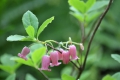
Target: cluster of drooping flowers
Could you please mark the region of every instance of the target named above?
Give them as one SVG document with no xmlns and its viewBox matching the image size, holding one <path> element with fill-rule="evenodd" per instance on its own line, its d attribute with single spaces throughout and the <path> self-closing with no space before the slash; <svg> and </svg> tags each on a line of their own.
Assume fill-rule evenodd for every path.
<svg viewBox="0 0 120 80">
<path fill-rule="evenodd" d="M 68 50 L 58 49 L 60 50 L 55 50 L 51 52 L 50 53 L 49 55 L 47 54 L 42 57 L 42 61 L 41 68 L 38 69 L 40 70 L 44 70 L 51 71 L 51 69 L 49 69 L 49 66 L 54 67 L 54 66 L 58 66 L 62 63 L 57 61 L 62 60 L 63 62 L 63 64 L 67 64 L 72 60 L 74 60 L 79 59 L 77 55 L 77 53 L 76 46 L 74 45 L 69 45 Z M 19 54 L 17 55 L 25 60 L 27 60 L 27 56 L 26 58 L 27 54 L 29 54 L 30 50 L 29 48 L 25 46 L 22 50 L 21 53 L 17 53 Z M 81 50 L 84 50 L 84 48 L 83 44 L 80 43 L 80 46 Z"/>
<path fill-rule="evenodd" d="M 64 61 L 63 62 L 63 64 L 67 64 L 72 60 L 74 60 L 79 59 L 77 55 L 76 46 L 74 45 L 70 45 L 69 48 L 69 50 L 58 49 L 60 50 L 58 51 L 54 51 L 50 52 L 50 55 L 44 55 L 42 58 L 42 67 L 38 69 L 40 70 L 44 70 L 51 71 L 51 69 L 49 69 L 49 66 L 53 67 L 54 66 L 58 66 L 62 63 L 57 61 L 60 60 Z"/>
</svg>

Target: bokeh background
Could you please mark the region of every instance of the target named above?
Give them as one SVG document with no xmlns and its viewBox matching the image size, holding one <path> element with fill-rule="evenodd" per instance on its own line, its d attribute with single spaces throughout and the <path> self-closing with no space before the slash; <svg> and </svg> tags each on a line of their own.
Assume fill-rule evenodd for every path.
<svg viewBox="0 0 120 80">
<path fill-rule="evenodd" d="M 77 20 L 73 16 L 69 14 L 70 10 L 69 7 L 68 0 L 0 0 L 0 56 L 4 55 L 5 54 L 10 54 L 14 56 L 15 56 L 20 52 L 23 47 L 23 46 L 31 44 L 31 42 L 7 42 L 6 39 L 9 35 L 19 34 L 20 35 L 27 35 L 27 34 L 24 29 L 22 22 L 22 17 L 24 13 L 28 10 L 32 11 L 37 17 L 39 20 L 39 25 L 41 25 L 44 21 L 52 16 L 55 16 L 55 20 L 50 24 L 48 26 L 42 33 L 39 38 L 39 39 L 43 41 L 52 39 L 58 41 L 67 41 L 70 36 L 74 42 L 80 42 L 80 28 Z M 111 58 L 111 54 L 115 54 L 113 53 L 119 54 L 120 52 L 120 19 L 119 21 L 120 15 L 119 5 L 120 1 L 118 0 L 114 0 L 114 1 L 109 11 L 102 22 L 102 23 L 94 38 L 93 42 L 88 59 L 85 71 L 82 75 L 81 80 L 92 80 L 101 80 L 102 77 L 107 74 L 114 74 L 114 73 L 119 71 L 120 69 L 120 65 L 116 61 Z M 21 65 L 16 71 L 17 75 L 17 80 L 24 80 L 27 73 L 31 74 L 34 77 L 38 80 L 45 80 L 45 79 L 40 72 L 33 68 L 25 65 Z M 71 72 L 71 65 L 70 62 L 67 66 L 63 64 L 57 67 L 52 68 L 52 71 L 50 72 L 45 71 L 45 72 L 50 78 L 54 78 L 54 80 L 60 80 L 57 78 L 60 78 L 62 73 L 70 74 Z M 0 80 L 5 80 L 5 78 L 10 74 L 0 69 Z M 85 29 L 90 28 L 89 25 Z"/>
</svg>

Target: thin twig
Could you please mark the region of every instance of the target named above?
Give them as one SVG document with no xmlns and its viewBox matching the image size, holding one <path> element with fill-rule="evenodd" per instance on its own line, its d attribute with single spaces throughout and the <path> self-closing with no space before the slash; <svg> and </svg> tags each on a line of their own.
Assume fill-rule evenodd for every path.
<svg viewBox="0 0 120 80">
<path fill-rule="evenodd" d="M 79 61 L 79 59 L 77 59 L 78 66 L 79 65 L 81 65 Z"/>
<path fill-rule="evenodd" d="M 55 50 L 61 52 L 59 53 L 63 53 L 61 51 L 48 44 L 46 44 L 46 45 Z"/>
<path fill-rule="evenodd" d="M 79 67 L 72 61 L 71 62 L 79 71 Z"/>
<path fill-rule="evenodd" d="M 86 17 L 86 14 L 84 14 L 84 18 L 83 22 L 79 23 L 82 25 L 80 25 L 81 31 L 81 43 L 84 43 L 85 35 L 85 25 L 86 19 L 85 21 Z M 80 55 L 81 63 L 79 63 L 78 59 L 77 61 L 78 63 L 81 67 L 82 63 L 82 50 L 80 48 Z"/>
<path fill-rule="evenodd" d="M 49 80 L 48 76 L 45 74 L 40 70 L 39 70 L 41 73 L 46 79 L 47 80 Z"/>
<path fill-rule="evenodd" d="M 81 32 L 81 42 L 84 43 L 85 33 L 85 18 L 86 16 L 84 14 L 84 21 L 80 23 L 81 25 L 80 24 Z"/>
<path fill-rule="evenodd" d="M 73 65 L 72 68 L 70 75 L 72 76 L 75 70 L 74 71 L 75 67 Z"/>
<path fill-rule="evenodd" d="M 81 23 L 81 28 L 80 26 L 81 30 L 81 41 L 83 44 L 84 40 L 85 36 L 84 38 L 85 34 L 84 23 L 85 22 Z"/>
<path fill-rule="evenodd" d="M 47 40 L 44 42 L 53 42 L 57 44 L 58 44 L 60 43 L 54 40 Z"/>
<path fill-rule="evenodd" d="M 93 39 L 95 34 L 99 27 L 102 21 L 109 9 L 111 5 L 113 0 L 110 0 L 108 5 L 106 9 L 102 14 L 96 25 L 95 30 L 94 30 L 89 42 L 88 45 L 87 51 L 85 57 L 84 62 L 82 68 L 81 67 L 78 75 L 76 79 L 77 80 L 78 80 L 82 73 L 85 67 L 86 63 L 86 62 L 88 55 L 91 45 Z"/>
</svg>

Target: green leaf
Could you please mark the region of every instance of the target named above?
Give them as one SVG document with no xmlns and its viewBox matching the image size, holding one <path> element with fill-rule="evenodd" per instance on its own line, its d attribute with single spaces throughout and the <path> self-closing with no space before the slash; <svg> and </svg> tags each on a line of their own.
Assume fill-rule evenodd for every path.
<svg viewBox="0 0 120 80">
<path fill-rule="evenodd" d="M 34 65 L 31 59 L 25 60 L 21 58 L 17 57 L 13 57 L 10 59 L 20 63 L 33 67 L 34 67 Z"/>
<path fill-rule="evenodd" d="M 70 75 L 72 68 L 73 67 L 67 66 L 63 68 L 61 72 L 61 74 L 69 74 Z"/>
<path fill-rule="evenodd" d="M 115 73 L 112 77 L 116 79 L 114 80 L 120 80 L 120 72 Z"/>
<path fill-rule="evenodd" d="M 15 80 L 16 74 L 15 73 L 10 75 L 4 80 Z"/>
<path fill-rule="evenodd" d="M 34 38 L 32 38 L 28 36 L 16 35 L 12 35 L 8 37 L 7 36 L 7 41 L 34 41 Z"/>
<path fill-rule="evenodd" d="M 4 65 L 9 66 L 14 66 L 15 65 L 15 61 L 11 61 L 10 58 L 13 56 L 9 54 L 5 54 L 3 55 L 2 55 L 0 59 L 1 59 L 1 63 Z"/>
<path fill-rule="evenodd" d="M 75 78 L 66 74 L 62 74 L 62 80 L 75 80 Z"/>
<path fill-rule="evenodd" d="M 27 73 L 25 80 L 38 80 L 36 79 L 32 76 L 33 75 L 28 74 Z"/>
<path fill-rule="evenodd" d="M 26 37 L 21 40 L 22 41 L 35 41 L 37 39 L 33 38 L 29 37 L 31 36 L 24 36 Z"/>
<path fill-rule="evenodd" d="M 25 36 L 17 35 L 12 35 L 8 37 L 7 36 L 7 41 L 20 41 L 25 38 Z"/>
<path fill-rule="evenodd" d="M 83 16 L 75 13 L 69 13 L 72 15 L 81 22 L 83 22 L 84 21 Z"/>
<path fill-rule="evenodd" d="M 39 28 L 37 34 L 37 39 L 38 37 L 42 31 L 46 28 L 48 24 L 52 22 L 53 19 L 54 21 L 54 16 L 50 18 L 43 22 L 43 23 Z"/>
<path fill-rule="evenodd" d="M 106 1 L 108 0 L 102 0 L 100 1 L 96 1 L 96 3 L 90 8 L 88 12 L 94 11 L 99 9 L 107 5 L 108 5 L 109 1 L 110 0 Z"/>
<path fill-rule="evenodd" d="M 96 11 L 92 12 L 86 15 L 86 22 L 88 23 L 94 20 L 95 18 L 96 20 L 96 16 L 97 17 L 101 14 L 100 11 Z"/>
<path fill-rule="evenodd" d="M 69 13 L 72 15 L 76 18 L 81 22 L 85 21 L 84 20 L 84 15 L 77 10 L 73 7 L 70 7 L 70 10 L 73 10 Z"/>
<path fill-rule="evenodd" d="M 35 32 L 33 27 L 32 26 L 28 26 L 26 29 L 27 34 L 32 38 L 34 38 Z"/>
<path fill-rule="evenodd" d="M 32 54 L 32 60 L 36 66 L 39 62 L 41 62 L 42 57 L 46 52 L 46 48 L 45 47 L 41 47 L 41 48 L 35 50 Z"/>
<path fill-rule="evenodd" d="M 120 63 L 120 55 L 116 54 L 111 54 L 111 56 L 112 58 Z"/>
<path fill-rule="evenodd" d="M 35 43 L 31 44 L 29 48 L 30 48 L 30 52 L 32 53 L 37 49 L 42 48 L 40 47 L 44 47 L 43 44 L 38 43 Z M 29 55 L 29 54 L 28 53 L 28 55 Z"/>
<path fill-rule="evenodd" d="M 79 80 L 88 80 L 89 77 L 89 80 L 97 80 L 99 76 L 98 69 L 95 67 L 93 66 L 88 68 L 90 69 L 85 71 L 82 73 L 82 75 Z"/>
<path fill-rule="evenodd" d="M 15 73 L 10 75 L 4 80 L 15 80 L 16 74 Z"/>
<path fill-rule="evenodd" d="M 24 14 L 22 18 L 22 21 L 25 28 L 25 29 L 30 26 L 33 26 L 36 34 L 38 27 L 38 23 L 39 25 L 37 17 L 30 11 L 28 11 L 25 13 Z"/>
<path fill-rule="evenodd" d="M 20 67 L 21 65 L 21 63 L 17 63 L 12 67 L 14 70 L 14 71 Z"/>
<path fill-rule="evenodd" d="M 86 12 L 85 8 L 86 6 L 84 2 L 85 1 L 75 0 L 69 0 L 68 2 L 70 6 L 72 6 L 78 10 L 79 11 L 83 13 L 85 13 Z"/>
<path fill-rule="evenodd" d="M 48 78 L 51 80 L 62 80 L 59 78 Z"/>
<path fill-rule="evenodd" d="M 88 0 L 86 3 L 86 11 L 87 11 L 93 6 L 96 1 L 97 0 Z"/>
<path fill-rule="evenodd" d="M 103 69 L 113 69 L 118 67 L 120 67 L 120 65 L 118 64 L 119 63 L 114 60 L 114 59 L 111 58 L 111 55 L 109 55 L 109 52 L 108 53 L 106 52 L 107 54 L 105 54 L 103 55 L 103 54 L 99 55 L 101 57 L 97 58 L 97 55 L 93 57 L 92 59 L 94 59 L 94 61 L 96 61 L 94 64 L 97 66 L 99 66 L 100 68 L 103 68 Z M 88 61 L 91 60 L 89 59 Z M 96 60 L 94 58 L 96 58 Z M 91 64 L 93 64 L 92 62 Z M 101 50 L 98 50 L 101 51 Z M 99 60 L 97 61 L 97 60 Z M 101 53 L 102 53 L 102 52 Z"/>
<path fill-rule="evenodd" d="M 11 66 L 1 65 L 0 63 L 0 70 L 1 68 L 4 72 L 5 71 L 9 73 L 13 73 L 14 71 L 12 67 Z"/>
<path fill-rule="evenodd" d="M 106 75 L 106 76 L 101 79 L 103 80 L 115 80 L 112 76 L 108 75 Z"/>
<path fill-rule="evenodd" d="M 13 56 L 9 54 L 5 54 L 3 55 L 2 55 L 0 59 L 1 59 L 2 66 L 1 64 L 0 67 L 0 68 L 5 71 L 9 73 L 11 73 L 15 72 L 15 70 L 22 64 L 18 63 L 15 63 L 15 61 L 9 59 Z"/>
</svg>

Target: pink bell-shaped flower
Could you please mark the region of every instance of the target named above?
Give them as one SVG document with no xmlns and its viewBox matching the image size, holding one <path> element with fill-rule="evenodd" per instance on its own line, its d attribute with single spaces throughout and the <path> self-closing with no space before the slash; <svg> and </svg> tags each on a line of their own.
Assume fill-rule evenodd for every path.
<svg viewBox="0 0 120 80">
<path fill-rule="evenodd" d="M 52 67 L 54 66 L 58 66 L 62 63 L 60 62 L 58 62 L 58 57 L 59 59 L 58 54 L 58 52 L 56 51 L 54 51 L 50 53 L 50 58 L 52 62 L 53 63 L 50 63 L 51 68 Z"/>
<path fill-rule="evenodd" d="M 62 52 L 63 58 L 63 62 L 64 64 L 68 64 L 70 60 L 70 56 L 69 51 L 64 51 Z"/>
<path fill-rule="evenodd" d="M 65 50 L 62 49 L 58 49 L 60 50 L 58 51 L 57 50 L 58 54 L 58 60 L 62 60 L 63 58 L 62 54 L 61 52 L 63 52 Z M 60 51 L 62 51 L 60 52 L 59 51 Z"/>
<path fill-rule="evenodd" d="M 30 49 L 29 48 L 25 46 L 22 50 L 22 52 L 17 54 L 19 55 L 18 56 L 26 60 L 27 60 L 26 56 L 27 56 L 28 53 L 29 55 Z"/>
<path fill-rule="evenodd" d="M 70 45 L 69 47 L 69 51 L 71 58 L 71 60 L 75 60 L 78 59 L 76 49 L 75 45 Z"/>
<path fill-rule="evenodd" d="M 40 70 L 44 70 L 51 71 L 51 69 L 48 69 L 48 68 L 50 64 L 50 56 L 46 55 L 45 54 L 42 58 L 42 67 L 38 69 Z"/>
</svg>

